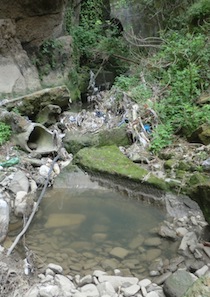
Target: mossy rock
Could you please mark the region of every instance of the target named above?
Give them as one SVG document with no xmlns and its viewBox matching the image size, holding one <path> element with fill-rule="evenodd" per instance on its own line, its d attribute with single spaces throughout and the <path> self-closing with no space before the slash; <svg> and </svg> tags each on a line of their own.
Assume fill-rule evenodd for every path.
<svg viewBox="0 0 210 297">
<path fill-rule="evenodd" d="M 72 131 L 67 132 L 65 137 L 63 141 L 64 145 L 64 146 L 69 153 L 71 153 L 75 154 L 81 149 L 87 147 L 98 147 L 110 145 L 125 146 L 130 144 L 130 141 L 127 135 L 126 127 L 119 127 L 109 130 L 103 130 L 101 131 L 97 134 L 90 133 L 82 134 L 78 132 L 70 132 Z"/>
<path fill-rule="evenodd" d="M 177 160 L 173 159 L 170 159 L 164 162 L 164 167 L 167 171 L 167 169 L 171 169 L 177 167 Z"/>
<path fill-rule="evenodd" d="M 99 144 L 98 136 L 91 133 L 82 134 L 78 132 L 67 132 L 65 137 L 63 141 L 64 146 L 66 150 L 70 153 L 75 154 L 81 149 L 85 147 L 89 147 L 96 146 Z"/>
<path fill-rule="evenodd" d="M 190 286 L 190 287 L 184 295 L 183 297 L 196 297 L 200 296 L 205 297 L 210 297 L 210 276 L 203 276 L 205 277 L 200 278 L 194 282 L 192 286 Z"/>
<path fill-rule="evenodd" d="M 207 222 L 210 224 L 210 182 L 208 179 L 208 181 L 196 184 L 189 189 L 189 196 L 194 200 L 197 202 L 201 209 Z"/>
<path fill-rule="evenodd" d="M 179 170 L 186 171 L 190 171 L 191 169 L 191 164 L 189 163 L 187 163 L 183 161 L 179 161 L 178 168 Z"/>
<path fill-rule="evenodd" d="M 77 165 L 82 167 L 88 172 L 105 174 L 106 175 L 119 177 L 134 181 L 139 183 L 143 183 L 162 190 L 167 190 L 168 188 L 167 184 L 162 179 L 158 178 L 145 169 L 138 165 L 134 163 L 121 153 L 117 146 L 104 146 L 99 148 L 85 148 L 79 151 L 76 155 L 74 161 Z"/>
</svg>

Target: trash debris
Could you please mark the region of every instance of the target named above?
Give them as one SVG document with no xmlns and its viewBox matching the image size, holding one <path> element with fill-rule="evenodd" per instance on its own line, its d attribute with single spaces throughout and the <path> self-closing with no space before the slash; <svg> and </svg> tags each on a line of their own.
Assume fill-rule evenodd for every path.
<svg viewBox="0 0 210 297">
<path fill-rule="evenodd" d="M 18 157 L 14 157 L 6 161 L 2 162 L 0 162 L 0 166 L 3 167 L 10 167 L 19 163 L 19 158 Z"/>
</svg>

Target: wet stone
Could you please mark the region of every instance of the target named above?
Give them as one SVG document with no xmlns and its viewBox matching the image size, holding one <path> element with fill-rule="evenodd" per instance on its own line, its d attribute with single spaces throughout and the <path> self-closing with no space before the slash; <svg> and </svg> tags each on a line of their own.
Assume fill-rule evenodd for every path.
<svg viewBox="0 0 210 297">
<path fill-rule="evenodd" d="M 149 238 L 144 241 L 144 245 L 149 246 L 157 246 L 161 245 L 161 239 L 158 237 L 152 237 L 154 238 Z"/>
<path fill-rule="evenodd" d="M 117 247 L 113 248 L 110 252 L 110 256 L 111 255 L 120 259 L 124 259 L 129 253 L 129 251 L 121 247 Z"/>
</svg>

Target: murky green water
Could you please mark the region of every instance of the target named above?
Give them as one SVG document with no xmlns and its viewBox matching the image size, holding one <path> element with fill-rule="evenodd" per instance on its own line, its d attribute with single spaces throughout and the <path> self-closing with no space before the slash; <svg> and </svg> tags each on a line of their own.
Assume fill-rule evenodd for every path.
<svg viewBox="0 0 210 297">
<path fill-rule="evenodd" d="M 40 268 L 45 265 L 51 262 L 59 264 L 63 266 L 66 272 L 72 275 L 79 274 L 84 275 L 90 273 L 96 269 L 105 270 L 111 272 L 115 269 L 119 269 L 127 275 L 130 274 L 138 276 L 147 276 L 153 262 L 160 257 L 164 260 L 165 258 L 170 257 L 173 250 L 168 242 L 159 238 L 155 231 L 158 225 L 166 216 L 161 209 L 146 204 L 140 201 L 131 200 L 121 194 L 105 189 L 75 189 L 58 189 L 50 190 L 44 198 L 39 211 L 34 220 L 26 237 L 26 245 L 34 252 L 36 263 Z"/>
</svg>

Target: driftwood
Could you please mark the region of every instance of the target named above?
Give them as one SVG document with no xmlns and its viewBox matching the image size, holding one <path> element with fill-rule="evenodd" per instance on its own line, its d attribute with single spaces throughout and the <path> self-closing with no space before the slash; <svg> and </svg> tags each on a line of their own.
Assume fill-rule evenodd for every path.
<svg viewBox="0 0 210 297">
<path fill-rule="evenodd" d="M 20 232 L 11 246 L 8 250 L 7 252 L 7 256 L 9 256 L 12 252 L 15 247 L 18 243 L 21 238 L 26 232 L 31 223 L 34 216 L 37 210 L 39 205 L 41 202 L 44 195 L 49 182 L 51 173 L 52 173 L 55 162 L 59 159 L 59 155 L 57 155 L 53 160 L 44 186 L 39 197 L 37 202 L 34 206 L 33 210 L 29 218 L 22 231 Z"/>
</svg>

